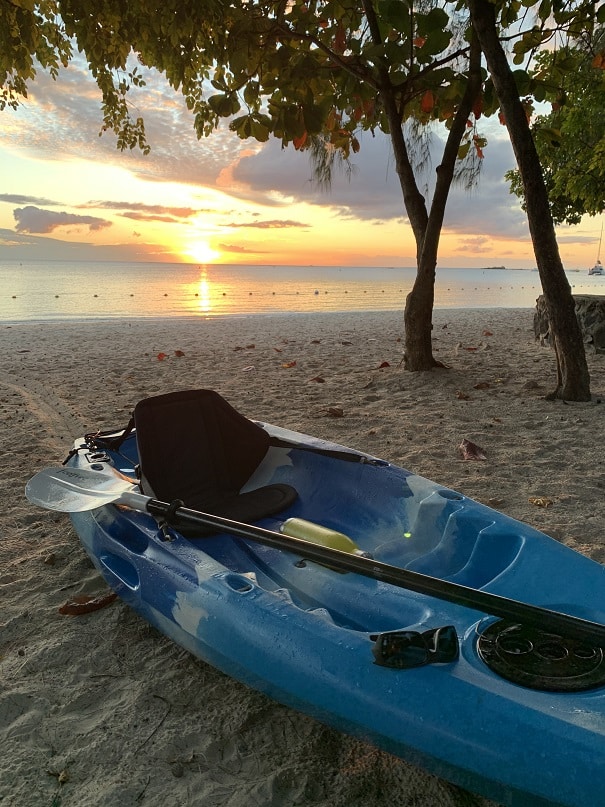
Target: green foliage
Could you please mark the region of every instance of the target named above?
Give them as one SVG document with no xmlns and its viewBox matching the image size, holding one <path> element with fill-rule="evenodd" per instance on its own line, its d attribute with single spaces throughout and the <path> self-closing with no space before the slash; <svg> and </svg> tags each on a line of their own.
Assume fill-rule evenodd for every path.
<svg viewBox="0 0 605 807">
<path fill-rule="evenodd" d="M 185 99 L 198 137 L 210 135 L 224 118 L 240 138 L 266 142 L 271 136 L 298 149 L 316 149 L 319 142 L 329 152 L 337 151 L 345 161 L 359 149 L 359 130 L 378 130 L 388 134 L 412 119 L 424 124 L 441 120 L 450 129 L 467 85 L 468 27 L 465 4 L 434 0 L 309 0 L 291 2 L 268 0 L 164 0 L 160 3 L 143 0 L 105 0 L 92 6 L 87 0 L 0 0 L 0 109 L 17 106 L 40 68 L 56 77 L 77 50 L 84 54 L 101 92 L 102 130 L 115 132 L 118 148 L 148 150 L 143 119 L 131 111 L 130 92 L 145 85 L 142 68 L 155 67 Z M 532 104 L 556 97 L 557 110 L 535 122 L 538 145 L 546 163 L 551 191 L 564 206 L 556 209 L 559 219 L 598 209 L 603 156 L 602 131 L 597 113 L 603 108 L 603 71 L 594 69 L 585 90 L 579 84 L 577 48 L 551 48 L 554 29 L 562 26 L 579 36 L 593 29 L 596 5 L 586 0 L 502 0 L 497 3 L 501 27 L 517 26 L 512 47 L 518 89 L 531 115 Z M 478 118 L 498 112 L 498 102 L 489 78 L 484 73 L 482 91 L 458 148 L 459 160 L 481 156 L 485 143 L 475 128 Z M 537 58 L 537 68 L 530 73 L 522 64 L 547 44 L 549 49 Z M 588 172 L 595 177 L 595 190 L 582 191 L 579 178 Z M 530 8 L 535 22 L 525 30 L 518 30 L 518 19 Z M 596 20 L 605 18 L 604 4 L 597 5 Z M 562 157 L 567 158 L 569 169 L 565 175 Z M 519 192 L 519 182 L 513 178 L 513 188 Z"/>
<path fill-rule="evenodd" d="M 14 107 L 27 95 L 27 83 L 35 78 L 37 66 L 50 71 L 54 78 L 76 49 L 83 53 L 102 94 L 103 131 L 115 131 L 119 148 L 147 148 L 143 123 L 131 110 L 129 100 L 131 88 L 144 86 L 140 66 L 152 67 L 164 73 L 171 85 L 183 94 L 199 138 L 210 135 L 224 118 L 240 137 L 265 141 L 272 136 L 297 148 L 309 148 L 313 138 L 321 134 L 326 147 L 339 149 L 345 159 L 359 147 L 358 131 L 379 129 L 389 134 L 393 123 L 385 109 L 385 98 L 395 104 L 400 123 L 419 114 L 423 121 L 452 118 L 464 91 L 467 42 L 454 44 L 454 33 L 461 16 L 450 3 L 401 0 L 307 0 L 300 2 L 197 0 L 165 0 L 162 4 L 145 0 L 109 0 L 92 5 L 86 0 L 0 0 L 0 73 L 3 91 L 0 103 Z M 421 100 L 429 90 L 436 99 L 430 110 L 421 108 Z"/>
<path fill-rule="evenodd" d="M 2 0 L 0 6 L 0 111 L 7 107 L 16 108 L 22 98 L 27 97 L 27 84 L 36 76 L 36 62 L 56 78 L 61 65 L 66 65 L 72 56 L 72 48 L 58 15 L 58 4 L 52 0 L 36 3 L 32 0 Z"/>
<path fill-rule="evenodd" d="M 584 47 L 572 46 L 556 51 L 546 51 L 539 55 L 531 78 L 536 89 L 534 96 L 551 102 L 551 113 L 537 117 L 531 125 L 543 170 L 553 216 L 556 223 L 578 224 L 583 214 L 597 215 L 605 210 L 605 70 L 592 64 L 601 64 L 599 54 L 603 53 L 604 34 L 596 32 Z M 518 171 L 510 171 L 507 175 L 512 191 L 524 201 L 523 188 Z"/>
</svg>

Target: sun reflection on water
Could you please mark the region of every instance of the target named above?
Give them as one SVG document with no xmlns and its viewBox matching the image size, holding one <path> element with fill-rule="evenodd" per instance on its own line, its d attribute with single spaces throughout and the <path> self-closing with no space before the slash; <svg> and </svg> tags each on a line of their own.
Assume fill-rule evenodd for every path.
<svg viewBox="0 0 605 807">
<path fill-rule="evenodd" d="M 211 301 L 210 285 L 206 275 L 204 272 L 199 281 L 198 288 L 199 288 L 198 295 L 198 302 L 199 310 L 205 313 L 210 313 L 212 308 Z"/>
<path fill-rule="evenodd" d="M 201 271 L 199 278 L 194 282 L 186 285 L 185 305 L 192 313 L 211 315 L 216 307 L 216 302 L 218 294 L 217 289 L 217 284 L 212 282 L 208 276 L 206 266 Z"/>
</svg>

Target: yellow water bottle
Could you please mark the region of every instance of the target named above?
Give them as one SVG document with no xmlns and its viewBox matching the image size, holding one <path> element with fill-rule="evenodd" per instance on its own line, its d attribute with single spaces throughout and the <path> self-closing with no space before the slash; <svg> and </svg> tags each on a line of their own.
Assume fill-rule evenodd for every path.
<svg viewBox="0 0 605 807">
<path fill-rule="evenodd" d="M 288 519 L 281 525 L 280 530 L 282 533 L 312 543 L 352 554 L 366 556 L 366 553 L 359 549 L 355 542 L 345 534 L 319 524 L 300 518 L 293 517 Z"/>
</svg>

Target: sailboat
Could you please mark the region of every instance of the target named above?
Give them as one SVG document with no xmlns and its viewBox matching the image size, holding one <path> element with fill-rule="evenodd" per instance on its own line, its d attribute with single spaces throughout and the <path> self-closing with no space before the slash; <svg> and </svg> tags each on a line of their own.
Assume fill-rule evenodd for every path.
<svg viewBox="0 0 605 807">
<path fill-rule="evenodd" d="M 588 270 L 588 275 L 601 275 L 605 274 L 605 271 L 600 259 L 600 255 L 603 233 L 603 222 L 602 222 L 598 253 L 597 259 L 595 265 Z"/>
</svg>

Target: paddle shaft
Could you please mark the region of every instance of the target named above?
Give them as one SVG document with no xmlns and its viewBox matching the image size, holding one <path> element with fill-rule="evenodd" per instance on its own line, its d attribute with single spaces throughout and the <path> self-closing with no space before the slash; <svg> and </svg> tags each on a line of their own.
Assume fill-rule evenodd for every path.
<svg viewBox="0 0 605 807">
<path fill-rule="evenodd" d="M 169 515 L 182 524 L 190 526 L 208 527 L 272 547 L 290 551 L 306 559 L 320 563 L 341 571 L 352 572 L 419 593 L 467 607 L 502 618 L 515 621 L 537 629 L 605 646 L 605 625 L 518 601 L 377 561 L 370 558 L 352 554 L 252 525 L 182 507 L 174 508 L 170 504 L 135 493 L 124 493 L 119 502 L 139 510 L 143 509 L 151 514 L 164 517 Z"/>
</svg>

